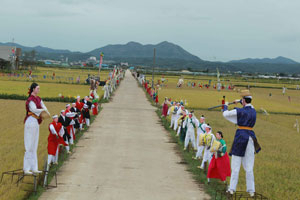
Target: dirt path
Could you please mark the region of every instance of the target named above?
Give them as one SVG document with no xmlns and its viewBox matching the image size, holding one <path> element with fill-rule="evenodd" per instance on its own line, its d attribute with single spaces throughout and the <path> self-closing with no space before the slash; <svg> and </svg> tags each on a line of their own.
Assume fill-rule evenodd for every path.
<svg viewBox="0 0 300 200">
<path fill-rule="evenodd" d="M 211 199 L 203 191 L 193 180 L 190 173 L 187 172 L 185 165 L 178 164 L 181 160 L 174 150 L 176 144 L 168 143 L 169 139 L 168 134 L 160 124 L 154 108 L 148 102 L 142 89 L 138 88 L 137 82 L 133 78 L 129 72 L 126 72 L 126 77 L 116 92 L 112 102 L 103 105 L 103 109 L 88 131 L 79 142 L 76 151 L 58 172 L 58 188 L 50 189 L 42 194 L 41 199 L 47 199 L 51 200 L 56 199 L 68 199 L 72 200 L 76 199 L 91 200 L 97 199 L 134 200 L 144 199 L 155 200 L 182 200 Z"/>
</svg>

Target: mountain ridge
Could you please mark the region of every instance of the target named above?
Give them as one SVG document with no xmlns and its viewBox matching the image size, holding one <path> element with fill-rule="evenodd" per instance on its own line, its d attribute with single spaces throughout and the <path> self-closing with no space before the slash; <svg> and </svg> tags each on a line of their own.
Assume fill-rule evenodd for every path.
<svg viewBox="0 0 300 200">
<path fill-rule="evenodd" d="M 284 56 L 279 56 L 275 58 L 249 58 L 238 60 L 234 60 L 227 62 L 230 63 L 241 63 L 256 64 L 260 63 L 273 64 L 299 64 L 299 63 L 289 58 L 283 57 Z"/>
</svg>

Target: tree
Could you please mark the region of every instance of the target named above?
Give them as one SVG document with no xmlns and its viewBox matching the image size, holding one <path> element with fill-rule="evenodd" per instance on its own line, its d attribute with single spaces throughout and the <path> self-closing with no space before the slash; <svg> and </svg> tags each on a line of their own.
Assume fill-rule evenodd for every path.
<svg viewBox="0 0 300 200">
<path fill-rule="evenodd" d="M 8 69 L 10 66 L 10 62 L 2 59 L 0 57 L 0 68 L 1 70 L 6 69 Z"/>
</svg>

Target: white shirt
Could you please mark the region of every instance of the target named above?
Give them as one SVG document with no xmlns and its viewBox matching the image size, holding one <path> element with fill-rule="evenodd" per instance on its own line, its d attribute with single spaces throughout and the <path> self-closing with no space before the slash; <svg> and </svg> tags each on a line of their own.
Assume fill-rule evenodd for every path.
<svg viewBox="0 0 300 200">
<path fill-rule="evenodd" d="M 40 115 L 42 111 L 46 111 L 47 109 L 42 100 L 41 103 L 42 109 L 38 109 L 36 106 L 36 104 L 32 101 L 30 101 L 29 104 L 29 108 L 30 112 L 34 113 L 37 117 L 38 116 Z"/>
<path fill-rule="evenodd" d="M 185 128 L 187 125 L 187 129 L 194 129 L 194 127 L 192 123 L 190 122 L 192 121 L 196 127 L 197 120 L 194 116 L 191 118 L 188 117 L 188 119 L 187 117 L 183 124 L 183 128 Z"/>
<path fill-rule="evenodd" d="M 55 135 L 57 135 L 57 133 L 52 123 L 49 127 L 50 128 L 50 132 Z M 59 134 L 62 138 L 64 134 L 64 130 L 63 127 L 62 127 L 59 132 Z"/>
</svg>

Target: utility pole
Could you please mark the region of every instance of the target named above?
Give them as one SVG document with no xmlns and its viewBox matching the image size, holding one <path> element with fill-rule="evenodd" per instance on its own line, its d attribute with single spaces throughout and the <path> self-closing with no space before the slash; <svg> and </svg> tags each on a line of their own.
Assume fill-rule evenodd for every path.
<svg viewBox="0 0 300 200">
<path fill-rule="evenodd" d="M 155 59 L 156 53 L 156 49 L 154 48 L 153 62 L 152 73 L 152 88 L 154 88 L 154 73 Z"/>
</svg>

